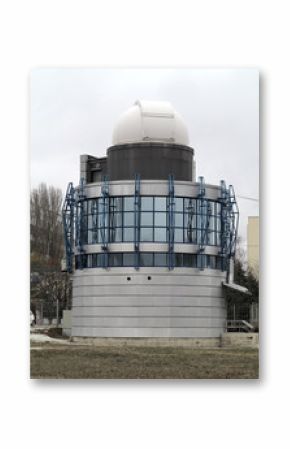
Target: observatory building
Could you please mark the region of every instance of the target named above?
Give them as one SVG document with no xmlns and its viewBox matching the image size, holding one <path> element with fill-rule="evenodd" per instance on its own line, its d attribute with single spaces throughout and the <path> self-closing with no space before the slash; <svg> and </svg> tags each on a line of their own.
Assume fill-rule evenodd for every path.
<svg viewBox="0 0 290 449">
<path fill-rule="evenodd" d="M 99 158 L 89 155 L 82 155 L 80 166 L 80 184 L 76 187 L 69 183 L 63 207 L 67 270 L 72 273 L 73 287 L 72 318 L 72 337 L 203 338 L 217 338 L 224 332 L 226 324 L 226 306 L 222 287 L 229 282 L 231 262 L 234 256 L 237 231 L 238 211 L 233 188 L 221 181 L 220 185 L 206 184 L 201 176 L 196 182 L 194 149 L 189 145 L 188 131 L 183 119 L 168 102 L 138 101 L 123 113 L 117 122 L 113 131 L 112 145 L 107 150 L 106 157 Z"/>
</svg>

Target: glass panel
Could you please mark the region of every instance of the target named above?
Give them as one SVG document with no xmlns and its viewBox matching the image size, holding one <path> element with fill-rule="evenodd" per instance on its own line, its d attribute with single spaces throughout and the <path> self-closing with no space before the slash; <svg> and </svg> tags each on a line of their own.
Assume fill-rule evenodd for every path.
<svg viewBox="0 0 290 449">
<path fill-rule="evenodd" d="M 124 242 L 130 242 L 134 241 L 134 228 L 124 228 L 123 231 L 123 236 Z"/>
<path fill-rule="evenodd" d="M 124 212 L 124 219 L 123 217 L 124 223 L 124 227 L 129 226 L 134 226 L 134 212 Z"/>
<path fill-rule="evenodd" d="M 111 211 L 117 212 L 121 212 L 122 210 L 122 197 L 112 197 L 110 198 L 111 204 L 110 203 L 111 209 Z"/>
<path fill-rule="evenodd" d="M 215 218 L 214 216 L 210 216 L 209 221 L 209 229 L 211 230 L 215 230 Z"/>
<path fill-rule="evenodd" d="M 221 219 L 222 218 L 218 217 L 215 219 L 217 220 L 216 223 L 216 227 L 217 231 L 221 231 Z"/>
<path fill-rule="evenodd" d="M 98 254 L 97 257 L 97 267 L 102 267 L 103 263 L 104 254 Z"/>
<path fill-rule="evenodd" d="M 167 240 L 167 229 L 165 228 L 154 228 L 154 241 L 157 242 L 166 242 Z"/>
<path fill-rule="evenodd" d="M 91 214 L 95 215 L 96 213 L 97 215 L 98 209 L 98 201 L 96 200 L 92 200 L 91 205 L 91 209 L 90 207 Z"/>
<path fill-rule="evenodd" d="M 221 270 L 222 265 L 221 264 L 221 257 L 217 256 L 216 259 L 217 259 L 216 262 L 216 267 L 217 269 Z"/>
<path fill-rule="evenodd" d="M 166 212 L 155 212 L 154 223 L 155 226 L 162 226 L 166 227 L 167 217 L 167 216 Z"/>
<path fill-rule="evenodd" d="M 154 266 L 167 266 L 167 254 L 165 253 L 155 253 L 154 256 Z"/>
<path fill-rule="evenodd" d="M 123 253 L 123 266 L 128 266 L 133 267 L 135 264 L 135 254 L 133 253 Z"/>
<path fill-rule="evenodd" d="M 183 214 L 179 213 L 175 213 L 175 227 L 183 227 Z"/>
<path fill-rule="evenodd" d="M 183 266 L 186 267 L 192 267 L 193 265 L 193 255 L 191 254 L 185 254 L 187 253 L 183 254 Z"/>
<path fill-rule="evenodd" d="M 183 229 L 179 228 L 176 228 L 174 232 L 174 241 L 177 242 L 182 243 L 183 241 Z"/>
<path fill-rule="evenodd" d="M 92 254 L 92 258 L 91 265 L 92 263 L 92 268 L 97 267 L 97 257 L 98 255 L 96 254 Z"/>
<path fill-rule="evenodd" d="M 87 244 L 88 242 L 88 231 L 86 230 L 85 229 L 82 233 L 82 240 L 83 244 Z"/>
<path fill-rule="evenodd" d="M 193 238 L 193 233 L 190 227 L 184 229 L 184 242 L 187 243 L 194 243 Z"/>
<path fill-rule="evenodd" d="M 123 254 L 121 253 L 110 253 L 109 256 L 109 266 L 113 267 L 117 267 L 122 266 L 122 258 Z"/>
<path fill-rule="evenodd" d="M 92 244 L 96 244 L 98 242 L 97 237 L 97 233 L 96 231 L 92 231 Z"/>
<path fill-rule="evenodd" d="M 88 213 L 88 207 L 89 205 L 89 209 L 90 211 L 90 207 L 89 202 L 92 200 L 86 200 L 88 201 L 84 201 L 82 202 L 83 206 L 83 213 L 86 214 Z M 81 204 L 81 202 L 78 203 Z"/>
<path fill-rule="evenodd" d="M 216 235 L 217 241 L 216 243 L 218 247 L 219 246 L 221 245 L 221 235 L 222 234 L 218 233 Z"/>
<path fill-rule="evenodd" d="M 153 253 L 140 253 L 140 266 L 153 266 Z"/>
<path fill-rule="evenodd" d="M 178 212 L 183 212 L 183 198 L 177 197 L 175 199 L 175 211 Z"/>
<path fill-rule="evenodd" d="M 134 211 L 134 197 L 125 197 L 123 198 L 124 202 L 124 211 Z"/>
<path fill-rule="evenodd" d="M 181 253 L 175 253 L 175 267 L 182 267 L 183 265 L 183 254 Z"/>
<path fill-rule="evenodd" d="M 120 213 L 116 213 L 111 215 L 111 227 L 121 227 L 122 225 L 122 214 Z"/>
<path fill-rule="evenodd" d="M 165 197 L 155 197 L 155 211 L 166 211 L 167 209 L 167 198 Z"/>
<path fill-rule="evenodd" d="M 153 228 L 141 228 L 140 231 L 140 241 L 145 242 L 152 242 L 153 240 Z"/>
<path fill-rule="evenodd" d="M 113 242 L 121 242 L 122 240 L 122 228 L 114 228 L 110 230 L 110 237 L 111 235 L 110 241 Z"/>
<path fill-rule="evenodd" d="M 96 230 L 96 229 L 98 226 L 99 215 L 95 214 L 93 214 L 92 216 L 91 214 L 92 220 L 92 224 L 91 228 Z"/>
<path fill-rule="evenodd" d="M 143 211 L 147 210 L 149 211 L 153 211 L 153 197 L 147 197 L 143 196 L 142 198 L 141 196 L 141 210 Z"/>
<path fill-rule="evenodd" d="M 209 258 L 209 267 L 212 269 L 216 269 L 216 256 L 208 256 Z"/>
<path fill-rule="evenodd" d="M 195 203 L 195 199 L 189 198 L 184 198 L 184 212 L 190 213 L 194 213 L 195 211 L 196 204 Z"/>
<path fill-rule="evenodd" d="M 92 256 L 93 255 L 89 254 L 87 256 L 87 268 L 91 268 L 92 266 Z"/>
<path fill-rule="evenodd" d="M 141 215 L 141 226 L 153 226 L 153 212 L 142 212 Z"/>
<path fill-rule="evenodd" d="M 87 264 L 88 260 L 87 259 L 87 255 L 83 255 L 81 256 L 82 258 L 82 266 L 83 268 L 87 268 Z"/>
</svg>

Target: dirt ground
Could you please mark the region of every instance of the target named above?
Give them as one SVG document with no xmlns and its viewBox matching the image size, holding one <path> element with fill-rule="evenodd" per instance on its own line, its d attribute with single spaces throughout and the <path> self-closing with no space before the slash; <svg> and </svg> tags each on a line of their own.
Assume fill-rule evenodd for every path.
<svg viewBox="0 0 290 449">
<path fill-rule="evenodd" d="M 225 348 L 203 349 L 168 346 L 164 347 L 133 346 L 112 346 L 108 347 L 67 344 L 60 343 L 56 345 L 51 342 L 35 342 L 31 342 L 31 379 L 38 379 L 257 379 L 259 375 L 258 349 L 246 348 Z"/>
</svg>

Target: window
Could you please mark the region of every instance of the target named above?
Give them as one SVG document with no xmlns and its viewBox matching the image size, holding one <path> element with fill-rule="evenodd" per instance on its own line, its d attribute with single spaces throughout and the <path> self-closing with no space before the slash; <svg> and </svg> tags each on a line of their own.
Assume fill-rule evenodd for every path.
<svg viewBox="0 0 290 449">
<path fill-rule="evenodd" d="M 111 228 L 110 233 L 110 241 L 113 242 L 122 242 L 122 228 Z"/>
<path fill-rule="evenodd" d="M 121 253 L 110 253 L 109 256 L 109 266 L 114 267 L 118 267 L 123 266 L 123 257 L 122 259 L 123 254 Z"/>
<path fill-rule="evenodd" d="M 174 241 L 177 243 L 183 243 L 183 229 L 179 228 L 176 228 L 174 231 Z"/>
<path fill-rule="evenodd" d="M 134 213 L 132 212 L 124 212 L 124 227 L 130 226 L 134 226 Z"/>
<path fill-rule="evenodd" d="M 154 241 L 157 242 L 166 242 L 167 240 L 167 229 L 165 228 L 156 228 L 158 227 L 154 228 Z"/>
<path fill-rule="evenodd" d="M 153 240 L 153 228 L 146 228 L 144 227 L 140 229 L 140 241 L 143 242 L 152 242 Z"/>
<path fill-rule="evenodd" d="M 183 198 L 177 197 L 175 199 L 175 211 L 178 212 L 183 212 Z"/>
<path fill-rule="evenodd" d="M 153 212 L 141 212 L 141 227 L 144 226 L 153 226 Z"/>
<path fill-rule="evenodd" d="M 175 216 L 175 227 L 183 227 L 183 214 L 179 213 L 176 213 Z"/>
<path fill-rule="evenodd" d="M 134 240 L 134 228 L 128 228 L 124 227 L 123 230 L 123 241 L 126 242 L 133 242 Z"/>
<path fill-rule="evenodd" d="M 192 267 L 193 265 L 193 255 L 191 254 L 183 254 L 183 266 L 186 267 Z"/>
<path fill-rule="evenodd" d="M 162 266 L 160 267 L 166 266 L 168 265 L 167 260 L 167 254 L 165 253 L 155 253 L 154 256 L 154 266 Z"/>
<path fill-rule="evenodd" d="M 144 196 L 142 197 L 141 198 L 141 210 L 144 211 L 153 211 L 153 197 L 148 197 Z"/>
<path fill-rule="evenodd" d="M 124 197 L 123 200 L 123 206 L 124 204 L 123 209 L 125 211 L 134 211 L 134 197 Z"/>
<path fill-rule="evenodd" d="M 135 264 L 135 253 L 123 253 L 123 266 L 129 266 L 133 267 Z"/>
<path fill-rule="evenodd" d="M 143 267 L 152 267 L 153 265 L 153 253 L 140 253 L 140 266 Z"/>
<path fill-rule="evenodd" d="M 100 266 L 101 265 L 101 261 L 100 258 L 101 254 L 92 254 L 92 268 Z M 99 259 L 99 266 L 98 264 L 98 258 Z"/>
<path fill-rule="evenodd" d="M 167 198 L 165 197 L 155 197 L 155 208 L 154 206 L 155 211 L 162 211 L 166 212 L 167 208 Z"/>
<path fill-rule="evenodd" d="M 92 254 L 84 254 L 75 256 L 75 265 L 76 269 L 91 268 L 99 268 L 105 266 L 105 259 L 107 255 L 106 253 L 94 253 Z M 140 252 L 139 257 L 140 267 L 168 267 L 168 253 L 162 252 Z M 134 267 L 136 262 L 136 252 L 129 252 L 127 253 L 108 253 L 108 267 Z M 190 268 L 197 266 L 197 255 L 189 253 L 174 253 L 174 267 L 177 268 L 179 267 Z M 222 269 L 220 256 L 202 255 L 204 257 L 205 267 L 213 269 Z"/>
<path fill-rule="evenodd" d="M 154 219 L 154 225 L 157 226 L 162 226 L 166 227 L 167 221 L 167 216 L 166 212 L 155 212 Z"/>
<path fill-rule="evenodd" d="M 140 242 L 158 242 L 163 243 L 168 242 L 168 196 L 140 196 L 140 216 L 136 216 L 134 196 L 118 197 L 100 198 L 90 199 L 83 202 L 83 213 L 80 231 L 76 238 L 81 240 L 82 244 L 93 244 L 106 242 L 133 242 L 135 225 L 139 222 L 140 226 Z M 175 197 L 174 216 L 174 243 L 199 244 L 221 246 L 221 206 L 220 202 L 204 199 Z M 135 219 L 139 217 L 140 221 Z"/>
</svg>

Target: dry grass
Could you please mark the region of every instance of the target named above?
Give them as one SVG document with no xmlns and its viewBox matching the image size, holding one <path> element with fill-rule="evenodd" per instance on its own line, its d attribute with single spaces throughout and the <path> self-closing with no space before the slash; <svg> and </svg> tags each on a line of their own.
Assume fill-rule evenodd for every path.
<svg viewBox="0 0 290 449">
<path fill-rule="evenodd" d="M 257 379 L 259 374 L 258 349 L 228 348 L 204 349 L 188 348 L 168 346 L 164 347 L 147 347 L 143 346 L 137 347 L 128 346 L 120 347 L 113 346 L 109 347 L 70 345 L 54 345 L 48 343 L 42 344 L 31 350 L 31 378 L 36 379 Z"/>
</svg>

